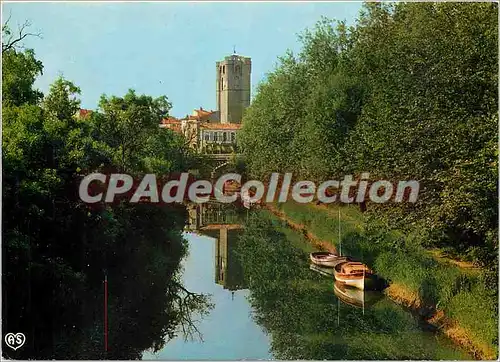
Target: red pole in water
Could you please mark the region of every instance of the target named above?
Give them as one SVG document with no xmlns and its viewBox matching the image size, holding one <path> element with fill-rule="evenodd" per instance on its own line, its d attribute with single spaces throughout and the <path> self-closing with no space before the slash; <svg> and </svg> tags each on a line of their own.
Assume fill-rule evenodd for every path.
<svg viewBox="0 0 500 362">
<path fill-rule="evenodd" d="M 107 303 L 108 287 L 107 274 L 105 275 L 104 286 L 104 334 L 104 338 L 105 350 L 107 353 L 108 349 L 108 329 L 107 310 Z"/>
</svg>

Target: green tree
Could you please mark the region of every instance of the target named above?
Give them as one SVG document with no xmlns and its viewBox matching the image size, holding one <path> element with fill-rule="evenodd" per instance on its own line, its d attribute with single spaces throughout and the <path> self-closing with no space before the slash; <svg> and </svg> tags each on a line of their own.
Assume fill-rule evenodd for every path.
<svg viewBox="0 0 500 362">
<path fill-rule="evenodd" d="M 19 49 L 20 42 L 27 36 L 39 36 L 39 34 L 27 33 L 26 28 L 30 25 L 28 21 L 20 27 L 16 33 L 10 28 L 7 22 L 2 25 L 2 81 L 3 107 L 10 106 L 17 106 L 27 103 L 33 104 L 40 100 L 43 96 L 41 92 L 33 88 L 32 86 L 37 76 L 42 74 L 43 66 L 41 61 L 37 60 L 32 49 L 28 49 L 23 51 Z"/>
<path fill-rule="evenodd" d="M 146 144 L 153 134 L 160 134 L 159 125 L 162 118 L 167 116 L 171 105 L 165 96 L 159 97 L 155 99 L 145 95 L 137 96 L 133 90 L 130 90 L 123 98 L 114 96 L 110 97 L 102 96 L 99 105 L 99 111 L 94 114 L 92 118 L 95 125 L 95 133 L 98 138 L 116 150 L 113 161 L 122 170 L 137 170 L 141 168 L 142 149 Z"/>
<path fill-rule="evenodd" d="M 80 107 L 78 86 L 62 78 L 56 80 L 45 97 L 33 88 L 33 83 L 42 66 L 31 49 L 20 53 L 17 42 L 3 44 L 4 72 L 2 146 L 3 176 L 2 265 L 2 324 L 9 330 L 23 331 L 27 337 L 26 345 L 18 351 L 4 351 L 4 357 L 19 359 L 102 359 L 107 358 L 138 359 L 143 351 L 150 348 L 157 350 L 167 341 L 182 333 L 187 336 L 197 332 L 191 313 L 203 314 L 210 306 L 208 297 L 188 291 L 179 281 L 180 261 L 187 253 L 187 245 L 181 235 L 186 217 L 183 207 L 120 204 L 92 207 L 84 204 L 78 197 L 78 187 L 83 173 L 125 166 L 132 173 L 143 171 L 185 170 L 189 154 L 179 146 L 182 141 L 170 132 L 158 128 L 159 118 L 167 112 L 170 106 L 165 97 L 155 99 L 130 93 L 123 98 L 111 97 L 102 101 L 106 113 L 93 112 L 91 118 L 76 117 Z M 112 286 L 109 297 L 110 354 L 103 353 L 103 304 L 102 283 L 105 273 Z M 8 28 L 3 26 L 4 38 L 9 36 Z M 116 124 L 110 121 L 119 118 Z"/>
<path fill-rule="evenodd" d="M 495 257 L 498 243 L 497 208 L 498 167 L 496 150 L 498 111 L 497 91 L 498 85 L 498 8 L 496 4 L 367 3 L 354 27 L 322 19 L 313 30 L 306 30 L 301 37 L 302 49 L 297 56 L 287 54 L 259 87 L 254 101 L 247 111 L 239 140 L 251 176 L 265 178 L 272 172 L 293 172 L 297 177 L 321 180 L 369 171 L 372 180 L 385 179 L 396 181 L 414 179 L 420 182 L 420 200 L 415 204 L 371 205 L 367 208 L 390 225 L 410 231 L 418 230 L 421 235 L 418 241 L 425 245 L 447 247 L 465 257 L 469 257 L 481 263 L 497 264 Z"/>
</svg>

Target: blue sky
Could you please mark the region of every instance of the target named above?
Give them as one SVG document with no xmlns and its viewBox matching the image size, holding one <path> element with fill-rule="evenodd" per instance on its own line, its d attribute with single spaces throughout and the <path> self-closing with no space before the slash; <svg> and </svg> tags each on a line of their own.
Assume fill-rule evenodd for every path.
<svg viewBox="0 0 500 362">
<path fill-rule="evenodd" d="M 214 307 L 203 319 L 198 318 L 197 328 L 203 336 L 203 340 L 185 341 L 181 336 L 169 342 L 162 350 L 155 354 L 148 351 L 143 354 L 143 360 L 240 360 L 244 358 L 255 360 L 270 359 L 270 339 L 252 318 L 252 309 L 248 300 L 249 290 L 237 290 L 232 297 L 230 291 L 215 283 L 215 239 L 205 236 L 186 232 L 185 236 L 189 243 L 189 255 L 183 262 L 184 270 L 182 280 L 185 287 L 192 292 L 201 293 L 210 295 L 210 300 Z M 237 242 L 237 240 L 231 239 L 227 242 Z"/>
<path fill-rule="evenodd" d="M 40 31 L 43 38 L 27 38 L 24 46 L 35 49 L 37 57 L 44 63 L 44 74 L 36 81 L 36 86 L 45 92 L 58 75 L 62 75 L 81 88 L 82 108 L 95 109 L 101 94 L 122 96 L 129 88 L 153 96 L 166 95 L 173 104 L 172 115 L 180 117 L 192 112 L 193 108 L 215 109 L 215 62 L 232 53 L 235 45 L 237 53 L 252 57 L 252 89 L 274 68 L 278 56 L 283 55 L 287 49 L 300 50 L 297 34 L 312 26 L 323 16 L 353 23 L 362 5 L 360 2 L 303 3 L 124 3 L 11 3 L 3 4 L 3 15 L 4 19 L 11 13 L 11 27 L 30 19 L 32 26 L 29 31 Z"/>
</svg>

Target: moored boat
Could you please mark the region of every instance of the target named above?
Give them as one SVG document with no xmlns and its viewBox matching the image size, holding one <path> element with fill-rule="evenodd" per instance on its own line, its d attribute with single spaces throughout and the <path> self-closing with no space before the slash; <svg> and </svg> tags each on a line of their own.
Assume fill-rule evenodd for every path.
<svg viewBox="0 0 500 362">
<path fill-rule="evenodd" d="M 373 284 L 373 280 L 374 274 L 367 266 L 359 262 L 346 261 L 338 264 L 334 267 L 334 275 L 336 280 L 349 286 L 352 286 L 357 288 L 363 290 L 370 288 Z"/>
<path fill-rule="evenodd" d="M 312 252 L 314 253 L 310 253 L 310 258 L 311 262 L 318 266 L 325 267 L 334 268 L 337 264 L 348 261 L 350 259 L 347 257 L 343 257 L 330 252 Z"/>
</svg>

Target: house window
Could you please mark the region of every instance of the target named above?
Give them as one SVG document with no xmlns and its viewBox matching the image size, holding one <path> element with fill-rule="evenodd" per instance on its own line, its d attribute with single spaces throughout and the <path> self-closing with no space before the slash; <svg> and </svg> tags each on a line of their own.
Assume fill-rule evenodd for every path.
<svg viewBox="0 0 500 362">
<path fill-rule="evenodd" d="M 210 139 L 210 134 L 208 132 L 204 132 L 204 137 L 205 141 L 209 141 Z"/>
<path fill-rule="evenodd" d="M 218 141 L 221 142 L 223 141 L 223 132 L 218 132 Z"/>
<path fill-rule="evenodd" d="M 231 142 L 234 143 L 235 143 L 235 132 L 231 132 Z"/>
<path fill-rule="evenodd" d="M 223 141 L 224 143 L 227 142 L 227 132 L 223 132 Z"/>
</svg>

